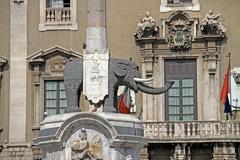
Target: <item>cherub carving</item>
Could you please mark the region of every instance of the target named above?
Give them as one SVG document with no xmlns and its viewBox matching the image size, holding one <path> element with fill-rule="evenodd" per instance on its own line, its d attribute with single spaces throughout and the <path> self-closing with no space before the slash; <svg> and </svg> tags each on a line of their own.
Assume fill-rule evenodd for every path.
<svg viewBox="0 0 240 160">
<path fill-rule="evenodd" d="M 139 14 L 139 18 L 140 22 L 137 25 L 137 29 L 135 33 L 134 34 L 134 35 L 136 39 L 140 39 L 143 35 L 148 33 L 153 34 L 159 32 L 159 28 L 156 23 L 154 18 L 152 17 L 148 11 L 145 14 L 145 15 L 143 18 L 141 14 Z"/>
<path fill-rule="evenodd" d="M 206 34 L 215 34 L 219 35 L 224 36 L 227 30 L 226 29 L 220 21 L 220 19 L 219 19 L 221 15 L 222 14 L 217 14 L 216 16 L 213 12 L 213 10 L 209 10 L 209 11 L 206 16 L 202 21 L 200 27 L 201 30 Z"/>
</svg>

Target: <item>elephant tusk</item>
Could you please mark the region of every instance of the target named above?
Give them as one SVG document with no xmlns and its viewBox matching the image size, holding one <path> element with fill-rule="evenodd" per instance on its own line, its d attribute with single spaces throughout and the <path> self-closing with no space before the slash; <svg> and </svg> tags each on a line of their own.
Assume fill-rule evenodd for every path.
<svg viewBox="0 0 240 160">
<path fill-rule="evenodd" d="M 134 81 L 139 82 L 148 82 L 153 81 L 153 78 L 146 79 L 140 78 L 136 78 L 135 76 Z"/>
</svg>

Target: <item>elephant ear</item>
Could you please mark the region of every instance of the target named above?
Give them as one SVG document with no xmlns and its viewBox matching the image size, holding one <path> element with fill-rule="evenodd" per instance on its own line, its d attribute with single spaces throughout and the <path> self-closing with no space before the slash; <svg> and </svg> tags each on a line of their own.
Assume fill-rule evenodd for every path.
<svg viewBox="0 0 240 160">
<path fill-rule="evenodd" d="M 126 76 L 127 72 L 128 74 L 129 68 L 129 64 L 123 63 L 117 63 L 114 68 L 114 72 L 116 75 L 121 77 Z"/>
</svg>

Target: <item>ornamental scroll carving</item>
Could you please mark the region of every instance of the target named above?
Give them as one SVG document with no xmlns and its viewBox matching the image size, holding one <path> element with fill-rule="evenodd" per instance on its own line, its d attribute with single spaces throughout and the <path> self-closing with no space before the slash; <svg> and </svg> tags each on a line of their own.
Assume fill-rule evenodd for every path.
<svg viewBox="0 0 240 160">
<path fill-rule="evenodd" d="M 24 3 L 24 0 L 13 0 L 13 4 L 14 3 L 18 5 L 21 5 L 19 4 Z"/>
<path fill-rule="evenodd" d="M 202 30 L 203 35 L 218 35 L 224 37 L 225 37 L 226 32 L 227 32 L 226 28 L 225 28 L 220 20 L 221 14 L 214 15 L 213 10 L 209 10 L 209 11 L 206 16 L 202 21 L 200 26 L 201 32 Z"/>
<path fill-rule="evenodd" d="M 102 142 L 101 138 L 97 135 L 93 137 L 91 141 L 88 141 L 86 129 L 85 128 L 81 128 L 83 129 L 80 129 L 79 137 L 76 138 L 71 141 L 71 160 L 103 160 L 102 152 L 103 152 L 102 146 Z"/>
<path fill-rule="evenodd" d="M 155 19 L 149 14 L 151 13 L 147 11 L 144 16 L 143 18 L 141 14 L 139 14 L 139 23 L 137 24 L 137 28 L 135 33 L 134 34 L 136 40 L 137 40 L 143 37 L 153 36 L 158 34 L 159 32 L 159 27 L 156 23 Z"/>
<path fill-rule="evenodd" d="M 172 50 L 186 50 L 191 48 L 192 39 L 192 35 L 191 30 L 192 23 L 187 15 L 182 11 L 177 11 L 177 12 L 173 14 L 168 22 L 166 22 L 168 35 L 167 36 L 168 47 Z"/>
</svg>

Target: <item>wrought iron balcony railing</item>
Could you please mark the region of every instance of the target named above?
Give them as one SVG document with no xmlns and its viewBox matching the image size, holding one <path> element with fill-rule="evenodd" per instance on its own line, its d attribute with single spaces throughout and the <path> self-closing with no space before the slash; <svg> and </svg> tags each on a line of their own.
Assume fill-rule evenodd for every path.
<svg viewBox="0 0 240 160">
<path fill-rule="evenodd" d="M 173 142 L 177 143 L 190 142 L 240 142 L 240 121 L 181 121 L 183 122 L 180 121 L 176 122 L 144 122 L 144 133 L 145 137 L 149 139 L 149 142 L 166 143 L 173 143 Z"/>
</svg>

